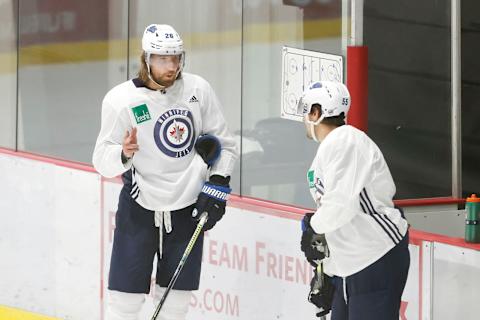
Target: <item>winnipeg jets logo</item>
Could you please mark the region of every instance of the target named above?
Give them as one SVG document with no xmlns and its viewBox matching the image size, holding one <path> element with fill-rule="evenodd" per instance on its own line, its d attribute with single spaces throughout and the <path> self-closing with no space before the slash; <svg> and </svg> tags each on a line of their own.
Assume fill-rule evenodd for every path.
<svg viewBox="0 0 480 320">
<path fill-rule="evenodd" d="M 194 143 L 194 123 L 192 115 L 190 111 L 186 109 L 174 108 L 163 113 L 157 120 L 154 130 L 154 137 L 157 147 L 165 154 L 170 157 L 179 158 L 183 157 L 191 153 Z"/>
<path fill-rule="evenodd" d="M 147 32 L 154 33 L 156 32 L 157 28 L 155 25 L 151 25 L 147 30 Z"/>
<path fill-rule="evenodd" d="M 184 126 L 180 125 L 174 120 L 174 125 L 171 131 L 169 131 L 170 136 L 175 142 L 179 142 L 183 140 L 183 137 L 186 130 Z"/>
</svg>

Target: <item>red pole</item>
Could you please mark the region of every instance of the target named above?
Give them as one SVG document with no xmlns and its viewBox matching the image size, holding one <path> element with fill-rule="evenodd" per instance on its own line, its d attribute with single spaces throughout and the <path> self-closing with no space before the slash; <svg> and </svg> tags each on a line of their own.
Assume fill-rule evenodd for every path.
<svg viewBox="0 0 480 320">
<path fill-rule="evenodd" d="M 367 133 L 368 123 L 368 46 L 349 46 L 347 49 L 347 84 L 351 97 L 351 105 L 347 120 L 348 124 L 353 126 Z"/>
</svg>

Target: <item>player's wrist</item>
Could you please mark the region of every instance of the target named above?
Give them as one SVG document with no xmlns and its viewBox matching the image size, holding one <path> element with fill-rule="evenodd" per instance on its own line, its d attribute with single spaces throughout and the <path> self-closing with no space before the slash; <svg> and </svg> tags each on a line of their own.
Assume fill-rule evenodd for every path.
<svg viewBox="0 0 480 320">
<path fill-rule="evenodd" d="M 215 174 L 209 177 L 209 183 L 221 186 L 229 187 L 230 177 L 230 176 L 225 177 L 220 175 Z"/>
<path fill-rule="evenodd" d="M 122 149 L 121 154 L 121 160 L 123 164 L 125 164 L 133 157 L 133 153 L 131 156 L 127 156 Z"/>
</svg>

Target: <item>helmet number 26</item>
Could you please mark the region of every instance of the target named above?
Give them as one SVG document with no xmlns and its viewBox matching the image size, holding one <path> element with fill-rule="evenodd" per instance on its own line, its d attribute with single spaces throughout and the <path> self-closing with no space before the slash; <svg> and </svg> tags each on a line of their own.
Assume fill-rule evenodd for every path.
<svg viewBox="0 0 480 320">
<path fill-rule="evenodd" d="M 173 39 L 174 37 L 172 33 L 165 33 L 165 38 L 169 39 L 167 38 L 169 38 Z"/>
</svg>

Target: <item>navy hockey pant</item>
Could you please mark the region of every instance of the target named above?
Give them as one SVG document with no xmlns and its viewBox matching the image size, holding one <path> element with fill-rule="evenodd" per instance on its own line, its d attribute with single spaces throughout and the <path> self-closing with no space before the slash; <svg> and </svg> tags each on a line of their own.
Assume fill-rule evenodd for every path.
<svg viewBox="0 0 480 320">
<path fill-rule="evenodd" d="M 344 289 L 343 279 L 339 277 L 334 277 L 335 292 L 333 300 L 332 309 L 331 320 L 398 320 L 401 298 L 406 283 L 410 261 L 410 255 L 408 249 L 408 232 L 402 241 L 381 258 L 366 268 L 352 275 L 345 278 L 346 286 Z M 346 292 L 347 304 L 344 298 Z"/>
<path fill-rule="evenodd" d="M 118 209 L 115 220 L 116 222 L 109 275 L 108 289 L 131 293 L 149 293 L 151 282 L 154 257 L 159 254 L 159 228 L 154 226 L 154 212 L 141 207 L 129 194 L 130 186 L 125 185 L 120 194 Z M 196 227 L 196 224 L 191 217 L 193 205 L 186 208 L 171 212 L 172 232 L 167 234 L 163 226 L 163 251 L 162 258 L 158 261 L 156 273 L 156 283 L 163 287 L 167 286 L 173 274 Z M 198 290 L 200 275 L 204 233 L 201 233 L 184 266 L 173 288 L 179 290 Z"/>
</svg>

